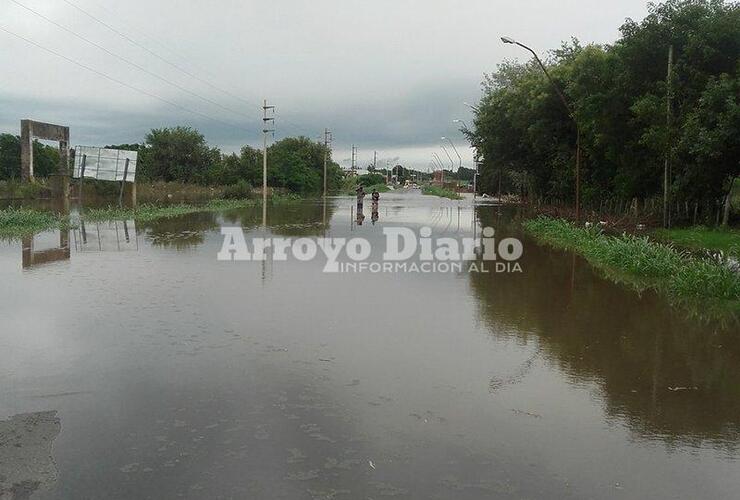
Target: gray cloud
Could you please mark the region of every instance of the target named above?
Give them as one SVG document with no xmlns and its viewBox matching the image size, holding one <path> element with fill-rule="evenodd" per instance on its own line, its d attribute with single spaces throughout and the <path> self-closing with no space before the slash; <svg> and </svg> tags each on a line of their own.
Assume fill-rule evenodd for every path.
<svg viewBox="0 0 740 500">
<path fill-rule="evenodd" d="M 463 3 L 449 0 L 303 1 L 291 0 L 268 2 L 227 0 L 206 4 L 192 0 L 129 1 L 123 4 L 101 0 L 69 0 L 126 33 L 148 50 L 129 43 L 68 5 L 55 0 L 18 0 L 61 24 L 190 92 L 184 92 L 115 58 L 7 1 L 0 4 L 0 26 L 44 45 L 127 84 L 215 119 L 187 112 L 103 78 L 0 31 L 0 66 L 4 71 L 0 99 L 0 131 L 17 133 L 19 120 L 26 117 L 72 125 L 73 143 L 96 145 L 141 141 L 150 128 L 183 124 L 198 128 L 212 144 L 232 152 L 244 143 L 261 147 L 260 103 L 266 95 L 277 107 L 277 137 L 302 134 L 317 140 L 327 126 L 334 132 L 335 158 L 348 158 L 351 143 L 359 147 L 358 164 L 366 166 L 377 149 L 379 156 L 420 168 L 426 168 L 443 135 L 453 138 L 468 164 L 473 156 L 451 119 L 471 117 L 462 102 L 478 100 L 481 77 L 505 57 L 527 57 L 497 40 L 503 34 L 520 37 L 541 52 L 574 35 L 584 41 L 606 42 L 613 40 L 624 17 L 641 18 L 645 12 L 644 0 L 599 1 L 473 0 Z M 215 106 L 191 94 L 219 103 Z"/>
</svg>

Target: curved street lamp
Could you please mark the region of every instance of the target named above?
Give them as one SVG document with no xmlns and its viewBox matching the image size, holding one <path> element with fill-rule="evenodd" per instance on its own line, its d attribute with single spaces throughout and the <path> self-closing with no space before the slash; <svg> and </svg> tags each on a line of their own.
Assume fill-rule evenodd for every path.
<svg viewBox="0 0 740 500">
<path fill-rule="evenodd" d="M 453 119 L 453 123 L 463 124 L 462 125 L 464 130 L 470 131 L 470 130 L 465 121 L 460 119 Z"/>
<path fill-rule="evenodd" d="M 477 148 L 474 156 L 474 160 L 473 189 L 473 201 L 475 202 L 477 194 L 477 187 L 478 165 L 478 159 Z M 470 134 L 470 130 L 465 121 L 461 119 L 453 119 L 453 123 L 462 124 L 463 128 L 461 131 L 466 131 Z"/>
<path fill-rule="evenodd" d="M 454 171 L 454 162 L 449 154 L 448 150 L 446 149 L 444 145 L 441 145 L 442 150 L 444 151 L 449 160 L 451 164 L 451 171 Z"/>
<path fill-rule="evenodd" d="M 442 162 L 436 152 L 433 152 L 432 155 L 434 159 L 438 162 L 441 172 L 441 180 L 443 186 L 444 184 L 444 167 Z"/>
<path fill-rule="evenodd" d="M 453 149 L 459 160 L 459 168 L 462 168 L 462 159 L 454 144 L 451 139 L 450 139 L 446 137 L 441 137 L 441 140 L 446 140 L 449 142 Z"/>
<path fill-rule="evenodd" d="M 581 155 L 580 136 L 580 129 L 574 114 L 573 110 L 561 90 L 552 78 L 544 65 L 534 50 L 510 37 L 503 36 L 500 40 L 506 44 L 518 45 L 531 53 L 548 79 L 550 83 L 556 92 L 567 111 L 569 116 L 575 125 L 577 134 L 576 146 L 575 185 L 575 198 L 576 222 L 580 221 L 580 159 Z"/>
<path fill-rule="evenodd" d="M 479 107 L 475 105 L 471 104 L 467 102 L 463 102 L 464 105 L 470 108 L 476 112 L 476 113 L 480 111 Z"/>
</svg>

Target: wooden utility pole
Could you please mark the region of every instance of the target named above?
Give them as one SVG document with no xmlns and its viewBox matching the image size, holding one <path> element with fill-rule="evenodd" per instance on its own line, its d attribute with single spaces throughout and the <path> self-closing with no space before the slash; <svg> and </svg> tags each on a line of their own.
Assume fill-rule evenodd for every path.
<svg viewBox="0 0 740 500">
<path fill-rule="evenodd" d="M 324 144 L 325 148 L 324 152 L 323 175 L 323 197 L 326 198 L 327 194 L 327 168 L 329 149 L 329 145 L 331 142 L 331 132 L 325 127 L 324 136 Z"/>
<path fill-rule="evenodd" d="M 274 133 L 274 117 L 268 117 L 268 110 L 274 110 L 275 106 L 269 106 L 266 99 L 263 102 L 263 176 L 262 197 L 263 225 L 266 225 L 267 201 L 267 133 Z M 268 128 L 267 124 L 271 122 L 273 123 L 273 128 Z"/>
<path fill-rule="evenodd" d="M 672 84 L 673 48 L 670 44 L 668 54 L 668 64 L 666 84 L 666 140 L 664 166 L 664 176 L 663 224 L 664 228 L 670 228 L 671 224 L 669 195 L 670 171 L 670 160 L 672 147 L 671 142 L 671 133 L 672 97 Z"/>
<path fill-rule="evenodd" d="M 123 199 L 126 181 L 127 181 L 128 172 L 130 159 L 126 157 L 125 163 L 122 181 L 121 182 L 119 197 L 119 208 L 122 208 L 123 203 Z"/>
</svg>

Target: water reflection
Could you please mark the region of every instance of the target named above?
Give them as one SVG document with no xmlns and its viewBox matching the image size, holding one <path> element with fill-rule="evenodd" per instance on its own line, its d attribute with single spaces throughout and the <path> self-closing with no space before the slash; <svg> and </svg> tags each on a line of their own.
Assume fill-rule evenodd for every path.
<svg viewBox="0 0 740 500">
<path fill-rule="evenodd" d="M 22 250 L 22 267 L 26 269 L 41 265 L 70 259 L 69 230 L 62 230 L 40 235 L 32 235 L 23 237 L 21 242 Z M 49 248 L 38 249 L 39 241 L 44 239 L 49 240 L 49 236 L 55 238 L 54 233 L 58 233 L 58 246 Z"/>
<path fill-rule="evenodd" d="M 192 249 L 203 244 L 205 240 L 205 233 L 217 231 L 220 226 L 218 213 L 206 212 L 200 212 L 172 218 L 165 218 L 139 223 L 139 232 L 145 236 L 155 246 L 169 249 L 182 250 Z"/>
<path fill-rule="evenodd" d="M 608 415 L 625 420 L 636 434 L 670 442 L 713 441 L 715 446 L 735 448 L 740 437 L 740 340 L 736 331 L 723 325 L 703 323 L 686 318 L 653 293 L 639 294 L 601 278 L 580 258 L 545 248 L 525 239 L 525 252 L 522 262 L 523 274 L 470 274 L 470 285 L 476 296 L 480 315 L 489 324 L 492 335 L 515 338 L 539 346 L 537 354 L 572 378 L 574 383 L 596 382 Z M 480 209 L 479 215 L 484 224 L 495 225 L 498 236 L 508 231 L 522 235 L 504 219 L 497 219 L 489 209 Z M 534 359 L 527 359 L 511 380 L 493 379 L 491 383 L 492 390 L 498 390 L 524 376 Z"/>
<path fill-rule="evenodd" d="M 132 220 L 126 221 L 112 221 L 92 223 L 80 220 L 79 227 L 73 231 L 76 252 L 99 252 L 122 251 L 138 251 L 139 245 L 136 230 L 136 223 Z"/>
<path fill-rule="evenodd" d="M 356 225 L 355 197 L 300 202 L 271 207 L 265 231 L 259 207 L 126 224 L 129 236 L 138 235 L 137 251 L 117 251 L 114 236 L 127 234 L 122 224 L 100 228 L 107 236 L 96 242 L 97 225 L 85 225 L 87 245 L 114 251 L 73 254 L 69 265 L 43 267 L 41 272 L 19 272 L 17 243 L 0 244 L 0 303 L 4 305 L 0 348 L 0 401 L 1 417 L 57 409 L 66 429 L 53 445 L 60 472 L 56 486 L 38 498 L 342 498 L 535 498 L 732 498 L 739 484 L 736 474 L 740 388 L 737 338 L 725 328 L 686 320 L 653 294 L 640 295 L 599 278 L 580 259 L 526 242 L 522 274 L 323 274 L 321 260 L 275 262 L 221 262 L 215 258 L 223 242 L 219 226 L 244 226 L 249 235 L 365 237 L 383 253 L 383 226 L 432 227 L 434 235 L 480 237 L 483 225 L 496 227 L 496 238 L 519 234 L 516 213 L 495 214 L 496 206 L 472 211 L 465 202 L 389 194 L 381 199 L 377 224 Z M 75 293 L 58 293 L 61 285 Z M 55 246 L 59 233 L 49 233 Z"/>
</svg>

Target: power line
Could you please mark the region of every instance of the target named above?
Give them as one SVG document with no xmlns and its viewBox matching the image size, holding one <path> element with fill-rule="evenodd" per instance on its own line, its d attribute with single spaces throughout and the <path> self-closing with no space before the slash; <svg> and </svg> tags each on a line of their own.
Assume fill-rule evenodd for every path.
<svg viewBox="0 0 740 500">
<path fill-rule="evenodd" d="M 97 75 L 130 89 L 179 109 L 205 118 L 232 128 L 237 128 L 247 132 L 249 130 L 210 116 L 199 111 L 191 109 L 129 84 L 106 74 L 58 52 L 14 32 L 9 30 L 0 25 L 0 30 L 24 41 L 36 47 L 63 59 Z"/>
<path fill-rule="evenodd" d="M 252 107 L 257 109 L 258 105 L 210 82 L 198 76 L 147 47 L 141 43 L 117 29 L 112 25 L 101 20 L 97 17 L 70 0 L 63 0 L 63 1 L 83 14 L 134 45 L 186 75 L 218 91 Z M 303 135 L 306 130 L 288 120 L 283 119 L 282 123 Z M 188 59 L 172 51 L 171 51 L 183 59 Z"/>
<path fill-rule="evenodd" d="M 68 0 L 62 0 L 66 3 L 82 13 L 94 21 L 100 24 L 126 40 L 130 43 L 138 47 L 174 68 L 190 77 L 195 79 L 208 86 L 244 103 L 257 108 L 257 105 L 232 93 L 227 90 L 221 88 L 183 68 L 179 65 L 160 55 L 150 49 L 109 24 L 103 21 L 74 3 Z"/>
<path fill-rule="evenodd" d="M 130 60 L 81 35 L 26 5 L 16 0 L 9 0 L 17 5 L 37 16 L 104 52 L 161 81 L 190 95 L 216 106 L 226 111 L 237 115 L 243 118 L 253 119 L 254 118 L 224 106 L 219 103 L 190 90 L 161 76 Z"/>
<path fill-rule="evenodd" d="M 137 32 L 138 35 L 154 43 L 176 57 L 187 62 L 193 68 L 199 71 L 206 73 L 208 72 L 191 61 L 186 57 L 176 51 L 166 44 L 161 38 L 136 27 L 130 21 L 128 22 L 122 20 L 122 15 L 94 0 L 87 0 L 87 3 L 92 3 L 98 9 L 115 18 L 121 24 L 124 31 L 132 32 Z"/>
</svg>

